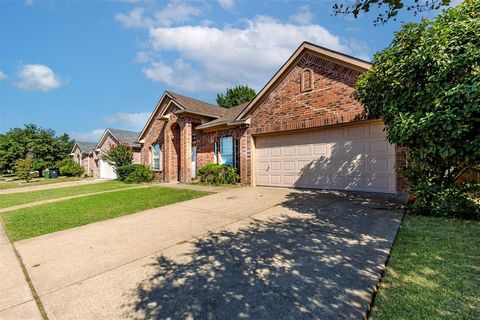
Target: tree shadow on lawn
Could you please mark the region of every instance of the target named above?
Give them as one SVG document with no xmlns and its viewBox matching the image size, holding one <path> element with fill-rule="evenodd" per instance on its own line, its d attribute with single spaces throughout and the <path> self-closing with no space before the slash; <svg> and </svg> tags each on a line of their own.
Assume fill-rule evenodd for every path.
<svg viewBox="0 0 480 320">
<path fill-rule="evenodd" d="M 287 199 L 279 208 L 283 213 L 275 217 L 260 217 L 233 230 L 227 230 L 210 234 L 189 244 L 189 249 L 179 255 L 159 256 L 154 264 L 155 273 L 140 284 L 132 294 L 136 303 L 128 306 L 127 317 L 139 316 L 149 319 L 224 319 L 239 318 L 262 319 L 319 319 L 362 318 L 367 309 L 375 285 L 379 278 L 396 230 L 384 225 L 398 225 L 401 215 L 385 208 L 387 199 L 373 200 L 352 194 L 315 191 L 303 192 L 292 192 Z M 372 210 L 378 206 L 383 210 Z"/>
</svg>

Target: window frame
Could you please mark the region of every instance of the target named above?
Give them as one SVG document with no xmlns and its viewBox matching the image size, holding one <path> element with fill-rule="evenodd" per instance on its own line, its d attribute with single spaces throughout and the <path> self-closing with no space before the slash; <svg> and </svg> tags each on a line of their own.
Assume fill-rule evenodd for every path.
<svg viewBox="0 0 480 320">
<path fill-rule="evenodd" d="M 221 164 L 225 164 L 237 169 L 237 172 L 240 172 L 240 146 L 239 139 L 234 138 L 232 135 L 224 135 L 220 137 L 219 142 L 215 141 L 215 146 L 214 144 L 215 152 L 214 150 L 215 155 L 214 156 L 215 162 Z M 230 153 L 225 153 L 222 149 L 222 140 L 226 138 L 231 138 L 231 149 Z M 225 163 L 224 159 L 223 154 L 230 156 L 232 163 L 230 164 Z"/>
<path fill-rule="evenodd" d="M 159 171 L 161 171 L 163 163 L 162 162 L 162 146 L 159 144 L 161 143 L 154 143 L 151 147 L 151 166 L 152 170 Z M 155 154 L 155 149 L 157 145 L 158 147 L 158 155 Z M 158 160 L 158 168 L 155 167 L 155 161 Z"/>
</svg>

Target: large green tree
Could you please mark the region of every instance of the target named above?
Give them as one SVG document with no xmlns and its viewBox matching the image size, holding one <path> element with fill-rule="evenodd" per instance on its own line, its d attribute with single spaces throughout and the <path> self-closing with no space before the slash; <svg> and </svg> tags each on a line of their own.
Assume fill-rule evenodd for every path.
<svg viewBox="0 0 480 320">
<path fill-rule="evenodd" d="M 372 68 L 359 78 L 354 96 L 364 105 L 367 117 L 384 119 L 388 141 L 406 149 L 406 164 L 402 170 L 411 183 L 412 191 L 417 197 L 416 208 L 421 211 L 439 214 L 463 215 L 462 211 L 476 211 L 478 207 L 473 209 L 469 205 L 466 186 L 458 184 L 465 172 L 479 170 L 480 158 L 480 1 L 467 0 L 456 7 L 446 10 L 432 22 L 426 20 L 417 24 L 406 24 L 396 35 L 390 46 L 375 56 Z"/>
<path fill-rule="evenodd" d="M 225 94 L 222 93 L 218 94 L 216 100 L 219 106 L 226 108 L 231 108 L 246 102 L 253 100 L 256 95 L 256 91 L 248 86 L 239 85 L 232 88 L 228 88 Z"/>
<path fill-rule="evenodd" d="M 57 161 L 67 157 L 73 146 L 74 142 L 67 134 L 63 134 L 57 138 L 54 131 L 50 129 L 44 129 L 33 124 L 29 124 L 22 128 L 14 128 L 5 133 L 0 135 L 0 170 L 11 170 L 16 160 L 31 157 L 34 164 L 35 170 L 41 170 L 54 165 Z"/>
<path fill-rule="evenodd" d="M 373 9 L 378 12 L 374 20 L 374 24 L 384 24 L 391 19 L 396 20 L 398 13 L 402 10 L 406 10 L 411 12 L 415 15 L 422 11 L 439 9 L 444 6 L 448 6 L 452 0 L 374 0 L 355 0 L 347 4 L 341 3 L 337 3 L 333 5 L 334 14 L 348 14 L 353 15 L 356 19 L 360 14 L 369 12 Z"/>
</svg>

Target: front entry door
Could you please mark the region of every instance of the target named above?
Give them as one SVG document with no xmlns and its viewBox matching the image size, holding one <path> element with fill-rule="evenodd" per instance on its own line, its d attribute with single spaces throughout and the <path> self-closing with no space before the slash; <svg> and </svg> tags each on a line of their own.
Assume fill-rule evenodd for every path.
<svg viewBox="0 0 480 320">
<path fill-rule="evenodd" d="M 196 177 L 196 146 L 193 146 L 191 150 L 191 177 L 194 178 Z"/>
</svg>

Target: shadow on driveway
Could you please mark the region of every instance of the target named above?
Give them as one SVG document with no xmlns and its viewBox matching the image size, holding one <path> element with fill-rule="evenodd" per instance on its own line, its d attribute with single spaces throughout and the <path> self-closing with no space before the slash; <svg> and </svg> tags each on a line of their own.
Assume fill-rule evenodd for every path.
<svg viewBox="0 0 480 320">
<path fill-rule="evenodd" d="M 292 191 L 285 202 L 257 216 L 248 224 L 243 225 L 236 230 L 228 230 L 209 234 L 193 242 L 191 251 L 180 261 L 164 256 L 158 257 L 155 263 L 155 274 L 138 285 L 132 294 L 137 303 L 129 306 L 130 316 L 142 314 L 149 319 L 227 319 L 238 318 L 261 319 L 323 319 L 362 318 L 367 310 L 374 288 L 380 276 L 401 219 L 401 213 L 390 208 L 395 203 L 388 197 L 336 192 L 310 191 Z"/>
</svg>

